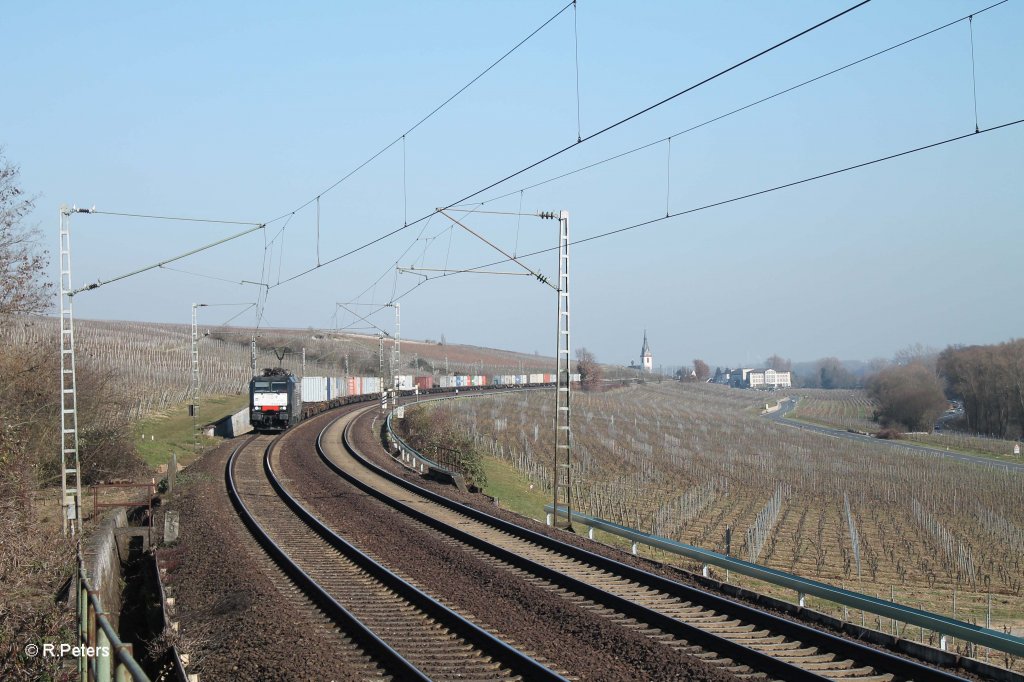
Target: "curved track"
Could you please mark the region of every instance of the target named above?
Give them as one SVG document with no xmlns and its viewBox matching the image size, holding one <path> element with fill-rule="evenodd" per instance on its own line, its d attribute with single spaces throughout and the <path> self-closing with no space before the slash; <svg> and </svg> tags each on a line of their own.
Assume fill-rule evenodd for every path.
<svg viewBox="0 0 1024 682">
<path fill-rule="evenodd" d="M 680 648 L 732 673 L 785 680 L 956 680 L 962 678 L 939 669 L 788 620 L 738 602 L 657 576 L 496 518 L 428 491 L 369 462 L 353 443 L 352 429 L 368 429 L 372 409 L 363 409 L 361 421 L 354 416 L 338 419 L 323 429 L 317 443 L 321 459 L 351 483 L 471 551 L 563 596 L 569 601 L 647 635 L 670 647 Z"/>
<path fill-rule="evenodd" d="M 228 461 L 226 472 L 227 487 L 237 510 L 260 543 L 313 604 L 333 620 L 350 638 L 355 669 L 368 678 L 422 679 L 537 680 L 563 678 L 459 616 L 372 560 L 321 524 L 290 495 L 275 474 L 278 439 L 291 437 L 292 431 L 280 437 L 256 436 L 237 448 Z M 350 413 L 338 419 L 345 421 L 352 417 Z"/>
</svg>

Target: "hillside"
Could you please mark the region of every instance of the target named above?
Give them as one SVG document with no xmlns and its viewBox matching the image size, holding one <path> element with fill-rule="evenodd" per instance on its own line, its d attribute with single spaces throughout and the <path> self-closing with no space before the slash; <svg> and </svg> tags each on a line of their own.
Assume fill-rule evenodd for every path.
<svg viewBox="0 0 1024 682">
<path fill-rule="evenodd" d="M 318 330 L 230 328 L 200 327 L 199 354 L 201 395 L 232 395 L 243 391 L 251 377 L 251 337 L 257 335 L 257 367 L 283 365 L 298 374 L 302 373 L 302 356 L 305 349 L 306 376 L 345 376 L 346 358 L 350 374 L 376 376 L 379 371 L 379 344 L 376 336 Z M 191 375 L 190 356 L 190 325 L 123 321 L 75 320 L 77 361 L 114 376 L 132 398 L 120 417 L 133 420 L 189 399 Z M 452 373 L 495 374 L 552 372 L 554 358 L 467 345 L 402 339 L 399 373 L 418 375 Z M 0 325 L 0 341 L 7 347 L 29 346 L 40 347 L 52 346 L 57 354 L 58 319 L 50 317 L 14 317 Z M 391 339 L 385 339 L 384 352 L 385 374 L 391 375 Z M 278 360 L 275 350 L 285 358 Z"/>
</svg>

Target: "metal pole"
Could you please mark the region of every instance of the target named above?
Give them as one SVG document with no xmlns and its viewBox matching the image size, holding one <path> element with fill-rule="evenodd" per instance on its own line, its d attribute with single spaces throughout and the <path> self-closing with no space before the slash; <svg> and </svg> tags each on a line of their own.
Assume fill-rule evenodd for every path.
<svg viewBox="0 0 1024 682">
<path fill-rule="evenodd" d="M 302 365 L 301 376 L 304 377 L 306 369 L 306 350 L 304 346 L 302 349 Z"/>
<path fill-rule="evenodd" d="M 384 334 L 378 334 L 379 344 L 379 376 L 381 399 L 381 410 L 386 412 L 387 406 L 386 388 L 383 381 L 384 379 Z"/>
<path fill-rule="evenodd" d="M 197 308 L 205 306 L 207 304 L 202 304 L 192 303 L 191 349 L 191 380 L 192 398 L 191 405 L 193 436 L 193 446 L 194 452 L 197 452 L 199 447 L 197 431 L 197 421 L 199 409 L 200 393 L 200 380 L 198 346 Z"/>
<path fill-rule="evenodd" d="M 566 528 L 572 531 L 572 503 L 571 488 L 572 446 L 570 401 L 571 391 L 570 297 L 569 274 L 569 234 L 568 211 L 561 211 L 558 215 L 541 213 L 542 217 L 557 217 L 559 222 L 557 299 L 556 305 L 556 407 L 554 420 L 555 436 L 553 497 L 554 501 L 554 521 L 557 526 L 559 498 L 563 497 L 566 510 Z"/>
<path fill-rule="evenodd" d="M 64 535 L 73 535 L 81 531 L 81 486 L 77 416 L 77 396 L 72 301 L 70 238 L 70 213 L 75 212 L 90 212 L 86 209 L 68 208 L 61 205 L 59 213 L 60 279 L 59 286 L 61 315 L 60 319 L 61 409 L 61 437 L 62 523 Z"/>
<path fill-rule="evenodd" d="M 400 303 L 394 303 L 393 306 L 395 310 L 395 334 L 393 352 L 392 369 L 394 377 L 393 389 L 395 390 L 394 404 L 397 408 L 400 384 L 401 346 L 400 321 Z"/>
<path fill-rule="evenodd" d="M 255 377 L 257 373 L 256 363 L 257 357 L 256 335 L 253 333 L 251 343 L 251 367 L 252 375 Z"/>
</svg>

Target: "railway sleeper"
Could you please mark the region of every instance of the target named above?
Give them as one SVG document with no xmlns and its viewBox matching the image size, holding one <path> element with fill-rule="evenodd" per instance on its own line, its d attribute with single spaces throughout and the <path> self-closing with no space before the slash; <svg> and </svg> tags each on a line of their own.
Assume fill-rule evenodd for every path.
<svg viewBox="0 0 1024 682">
<path fill-rule="evenodd" d="M 857 668 L 850 668 L 839 670 L 828 670 L 825 676 L 835 680 L 857 678 L 878 675 L 877 671 L 873 668 L 868 666 Z"/>
</svg>

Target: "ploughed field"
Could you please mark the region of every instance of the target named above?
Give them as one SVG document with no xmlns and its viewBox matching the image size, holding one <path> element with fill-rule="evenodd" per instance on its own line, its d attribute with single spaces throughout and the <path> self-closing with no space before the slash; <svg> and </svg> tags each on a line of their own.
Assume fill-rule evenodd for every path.
<svg viewBox="0 0 1024 682">
<path fill-rule="evenodd" d="M 1024 635 L 1024 475 L 985 465 L 973 465 L 877 443 L 862 443 L 786 427 L 760 417 L 765 394 L 716 386 L 663 382 L 600 393 L 573 393 L 575 507 L 581 512 L 724 553 L 726 528 L 731 528 L 733 556 L 866 593 L 950 615 L 956 602 L 956 617 L 985 626 L 991 594 L 992 627 Z M 548 390 L 457 400 L 450 408 L 484 451 L 514 466 L 535 486 L 550 494 L 554 395 Z M 936 642 L 934 634 L 913 628 L 900 631 L 904 637 Z M 811 607 L 843 616 L 841 607 L 813 601 Z M 845 616 L 860 623 L 859 612 Z"/>
</svg>

